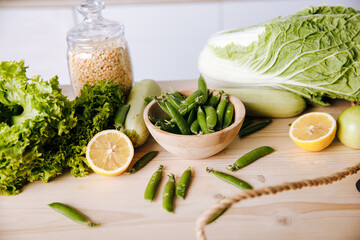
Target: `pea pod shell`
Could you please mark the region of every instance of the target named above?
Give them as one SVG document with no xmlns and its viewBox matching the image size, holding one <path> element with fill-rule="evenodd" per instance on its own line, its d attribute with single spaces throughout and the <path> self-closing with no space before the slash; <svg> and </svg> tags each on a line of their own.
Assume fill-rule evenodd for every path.
<svg viewBox="0 0 360 240">
<path fill-rule="evenodd" d="M 145 200 L 152 202 L 156 193 L 156 191 L 162 178 L 162 175 L 163 165 L 160 165 L 158 169 L 151 177 L 149 181 L 145 190 L 144 195 Z"/>
<path fill-rule="evenodd" d="M 217 116 L 217 129 L 220 130 L 222 129 L 224 115 L 228 100 L 228 96 L 227 94 L 223 94 L 223 98 L 218 105 L 216 110 Z"/>
<path fill-rule="evenodd" d="M 197 120 L 193 120 L 195 121 L 191 124 L 190 129 L 191 132 L 196 135 L 199 134 L 199 129 L 200 127 Z"/>
<path fill-rule="evenodd" d="M 185 197 L 186 191 L 189 185 L 191 178 L 191 167 L 188 167 L 188 169 L 184 171 L 184 172 L 181 176 L 177 184 L 176 189 L 176 196 L 180 198 L 185 199 Z"/>
<path fill-rule="evenodd" d="M 164 209 L 167 211 L 172 213 L 173 211 L 173 203 L 175 192 L 175 177 L 172 173 L 171 175 L 170 173 L 169 178 L 164 188 L 163 195 L 163 200 L 162 204 Z"/>
<path fill-rule="evenodd" d="M 242 190 L 252 189 L 252 186 L 246 182 L 240 179 L 226 173 L 222 172 L 207 168 L 206 171 L 213 174 L 220 179 Z"/>
<path fill-rule="evenodd" d="M 189 126 L 188 126 L 186 121 L 182 115 L 179 112 L 170 102 L 166 101 L 165 100 L 165 104 L 168 109 L 171 116 L 170 116 L 175 122 L 183 135 L 188 135 L 190 134 L 190 130 Z"/>
<path fill-rule="evenodd" d="M 209 129 L 209 128 L 206 122 L 206 116 L 201 106 L 198 107 L 197 116 L 197 120 L 201 130 L 202 130 L 203 134 L 208 134 L 213 132 Z"/>
<path fill-rule="evenodd" d="M 202 75 L 201 74 L 198 80 L 198 90 L 201 91 L 202 95 L 202 97 L 199 103 L 201 105 L 205 104 L 207 102 L 208 96 L 208 91 L 206 82 Z"/>
<path fill-rule="evenodd" d="M 244 137 L 249 135 L 264 128 L 269 125 L 272 121 L 270 118 L 269 120 L 255 124 L 246 128 L 241 129 L 239 132 L 239 137 Z"/>
<path fill-rule="evenodd" d="M 72 220 L 78 223 L 88 225 L 86 226 L 92 227 L 100 225 L 91 221 L 88 217 L 76 209 L 68 205 L 62 203 L 56 202 L 48 204 L 48 206 L 56 211 L 67 217 Z"/>
<path fill-rule="evenodd" d="M 211 106 L 206 106 L 204 107 L 206 116 L 206 122 L 209 128 L 212 129 L 216 126 L 217 120 L 217 116 L 215 108 Z"/>
<path fill-rule="evenodd" d="M 146 165 L 154 158 L 156 157 L 159 152 L 160 151 L 152 151 L 148 153 L 147 153 L 140 158 L 134 165 L 131 169 L 126 171 L 127 174 L 131 174 L 136 172 L 143 168 Z"/>
<path fill-rule="evenodd" d="M 232 123 L 234 112 L 234 105 L 230 102 L 228 102 L 224 115 L 223 124 L 222 128 L 226 128 L 226 127 L 230 126 L 231 122 Z"/>
<path fill-rule="evenodd" d="M 232 165 L 230 165 L 230 168 L 226 168 L 231 171 L 235 171 L 248 165 L 258 159 L 275 151 L 274 149 L 268 146 L 264 146 L 257 148 L 247 153 L 241 157 Z"/>
</svg>

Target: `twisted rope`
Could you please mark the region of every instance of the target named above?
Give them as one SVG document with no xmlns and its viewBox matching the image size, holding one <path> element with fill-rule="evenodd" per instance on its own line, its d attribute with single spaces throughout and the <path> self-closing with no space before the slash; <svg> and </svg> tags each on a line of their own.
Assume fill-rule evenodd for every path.
<svg viewBox="0 0 360 240">
<path fill-rule="evenodd" d="M 263 195 L 275 194 L 280 192 L 292 190 L 300 189 L 304 187 L 310 187 L 330 184 L 336 181 L 342 180 L 344 178 L 350 175 L 356 174 L 360 169 L 360 162 L 354 166 L 328 176 L 311 179 L 307 179 L 299 181 L 285 183 L 273 186 L 265 187 L 258 189 L 253 189 L 244 191 L 240 193 L 236 194 L 231 197 L 223 199 L 202 213 L 198 218 L 196 222 L 196 236 L 198 240 L 206 240 L 206 236 L 204 230 L 206 224 L 214 215 L 220 211 L 225 208 L 230 208 L 233 204 L 249 198 L 259 197 Z"/>
</svg>

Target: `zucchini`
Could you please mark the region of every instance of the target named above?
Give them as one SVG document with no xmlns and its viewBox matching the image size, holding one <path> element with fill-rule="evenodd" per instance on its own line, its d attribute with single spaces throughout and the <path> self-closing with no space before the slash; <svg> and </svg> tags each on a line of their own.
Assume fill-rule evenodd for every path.
<svg viewBox="0 0 360 240">
<path fill-rule="evenodd" d="M 157 82 L 149 79 L 145 79 L 135 84 L 132 88 L 128 97 L 126 105 L 129 105 L 130 107 L 125 120 L 124 126 L 121 130 L 129 137 L 133 144 L 135 148 L 139 147 L 145 143 L 149 136 L 149 132 L 145 124 L 143 117 L 143 113 L 145 108 L 147 104 L 145 98 L 152 96 L 161 96 L 161 89 Z"/>
<path fill-rule="evenodd" d="M 261 117 L 283 118 L 296 116 L 305 110 L 306 106 L 306 101 L 302 97 L 295 94 L 291 92 L 285 90 L 271 89 L 247 88 L 220 88 L 227 93 L 236 97 L 241 100 L 244 105 L 246 109 L 246 116 Z"/>
</svg>

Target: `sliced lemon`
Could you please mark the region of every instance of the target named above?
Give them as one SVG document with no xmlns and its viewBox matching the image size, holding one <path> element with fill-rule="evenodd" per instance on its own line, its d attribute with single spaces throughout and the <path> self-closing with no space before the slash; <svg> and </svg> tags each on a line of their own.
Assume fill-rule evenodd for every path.
<svg viewBox="0 0 360 240">
<path fill-rule="evenodd" d="M 296 119 L 291 125 L 289 132 L 290 138 L 300 147 L 308 151 L 320 151 L 327 147 L 333 140 L 335 136 L 336 132 L 336 122 L 334 118 L 330 114 L 322 112 L 312 112 L 303 115 Z"/>
<path fill-rule="evenodd" d="M 105 130 L 96 134 L 90 141 L 87 146 L 86 155 L 87 160 L 89 164 L 93 171 L 99 174 L 106 176 L 115 176 L 120 174 L 124 172 L 128 167 L 130 163 L 133 158 L 134 153 L 134 149 L 131 141 L 124 133 L 117 130 Z"/>
</svg>

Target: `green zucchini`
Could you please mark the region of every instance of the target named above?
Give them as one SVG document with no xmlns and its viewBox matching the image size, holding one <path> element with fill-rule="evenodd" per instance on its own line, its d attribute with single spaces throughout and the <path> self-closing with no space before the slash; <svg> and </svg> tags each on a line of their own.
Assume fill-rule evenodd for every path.
<svg viewBox="0 0 360 240">
<path fill-rule="evenodd" d="M 302 97 L 295 94 L 291 92 L 285 90 L 271 89 L 247 88 L 219 88 L 219 90 L 223 90 L 227 93 L 240 99 L 244 105 L 246 109 L 246 116 L 261 117 L 283 118 L 296 116 L 305 110 L 306 106 L 306 101 Z"/>
<path fill-rule="evenodd" d="M 161 89 L 157 82 L 149 79 L 145 79 L 137 83 L 133 86 L 131 90 L 126 104 L 131 106 L 129 110 L 126 117 L 123 130 L 121 129 L 131 140 L 135 148 L 140 146 L 145 143 L 149 136 L 149 132 L 145 124 L 143 117 L 143 113 L 145 108 L 147 104 L 145 98 L 152 96 L 161 96 Z"/>
</svg>

